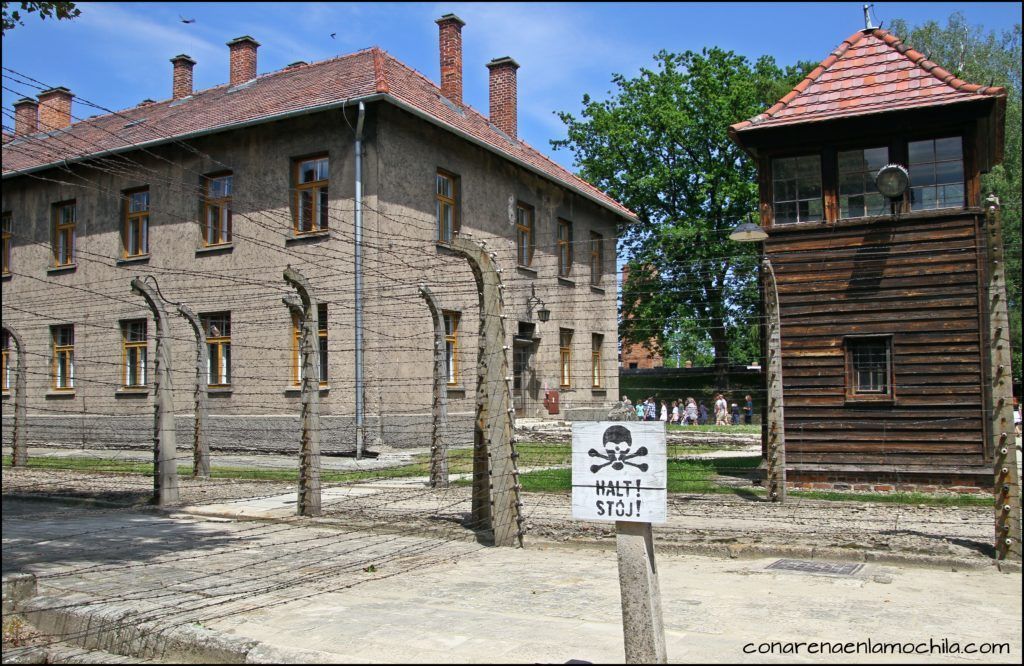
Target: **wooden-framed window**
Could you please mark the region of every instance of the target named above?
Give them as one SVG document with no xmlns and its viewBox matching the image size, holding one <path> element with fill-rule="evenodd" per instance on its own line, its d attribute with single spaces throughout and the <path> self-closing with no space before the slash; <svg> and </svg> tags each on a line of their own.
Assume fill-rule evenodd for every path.
<svg viewBox="0 0 1024 666">
<path fill-rule="evenodd" d="M 318 323 L 319 377 L 319 383 L 322 387 L 328 383 L 328 306 L 324 303 L 318 303 Z M 292 385 L 299 385 L 301 381 L 301 332 L 302 322 L 300 316 L 293 312 L 292 317 Z"/>
<path fill-rule="evenodd" d="M 962 138 L 958 136 L 908 142 L 908 168 L 910 176 L 910 205 L 912 211 L 963 207 L 965 203 L 965 182 Z"/>
<path fill-rule="evenodd" d="M 602 358 L 602 349 L 604 336 L 596 333 L 592 335 L 592 352 L 591 356 L 592 364 L 592 388 L 603 388 Z"/>
<path fill-rule="evenodd" d="M 9 392 L 11 387 L 10 352 L 11 350 L 11 337 L 6 330 L 0 330 L 0 386 L 5 394 Z"/>
<path fill-rule="evenodd" d="M 149 234 L 150 196 L 148 188 L 125 192 L 124 216 L 122 233 L 123 243 L 123 254 L 125 258 L 149 255 Z"/>
<path fill-rule="evenodd" d="M 572 357 L 571 350 L 573 333 L 572 329 L 559 328 L 559 335 L 560 377 L 560 386 L 566 388 L 571 386 L 572 370 Z"/>
<path fill-rule="evenodd" d="M 568 278 L 571 272 L 573 260 L 573 229 L 572 222 L 564 219 L 559 218 L 557 221 L 557 239 L 558 273 L 558 277 Z"/>
<path fill-rule="evenodd" d="M 55 325 L 50 327 L 52 351 L 51 388 L 55 390 L 72 390 L 74 386 L 74 325 Z"/>
<path fill-rule="evenodd" d="M 214 313 L 200 314 L 200 320 L 206 335 L 209 355 L 207 372 L 209 387 L 225 387 L 231 385 L 231 325 L 230 312 L 218 312 Z"/>
<path fill-rule="evenodd" d="M 452 311 L 443 311 L 443 315 L 445 330 L 445 356 L 447 371 L 447 383 L 450 385 L 458 384 L 458 374 L 459 370 L 458 355 L 458 337 L 460 321 L 460 313 Z"/>
<path fill-rule="evenodd" d="M 529 267 L 532 263 L 534 248 L 534 210 L 532 206 L 519 202 L 516 207 L 516 237 L 517 259 L 518 265 Z"/>
<path fill-rule="evenodd" d="M 58 267 L 69 266 L 75 263 L 75 244 L 77 217 L 75 200 L 54 204 L 52 208 L 52 246 L 53 266 Z"/>
<path fill-rule="evenodd" d="M 304 234 L 327 230 L 329 226 L 329 203 L 328 199 L 329 161 L 327 156 L 320 156 L 295 160 L 295 171 L 294 176 L 296 192 L 294 226 L 294 234 Z"/>
<path fill-rule="evenodd" d="M 602 282 L 603 274 L 604 255 L 603 252 L 603 237 L 601 233 L 590 231 L 590 280 L 592 285 L 598 285 Z"/>
<path fill-rule="evenodd" d="M 881 215 L 889 213 L 889 206 L 885 197 L 879 192 L 875 183 L 875 177 L 879 170 L 889 162 L 888 147 L 875 147 L 839 151 L 837 155 L 838 201 L 839 219 Z"/>
<path fill-rule="evenodd" d="M 11 246 L 13 231 L 13 217 L 11 212 L 3 212 L 0 221 L 0 229 L 2 229 L 2 253 L 0 253 L 0 262 L 2 262 L 2 275 L 9 275 L 11 272 Z"/>
<path fill-rule="evenodd" d="M 844 339 L 846 362 L 846 394 L 848 399 L 861 400 L 891 400 L 894 394 L 892 351 L 892 335 L 881 336 L 849 336 Z"/>
<path fill-rule="evenodd" d="M 823 215 L 821 157 L 817 154 L 772 159 L 772 178 L 774 217 L 774 224 L 781 225 L 805 222 L 822 221 Z"/>
<path fill-rule="evenodd" d="M 147 381 L 147 321 L 144 319 L 121 321 L 122 337 L 122 371 L 123 386 L 127 388 L 141 387 L 146 385 Z"/>
<path fill-rule="evenodd" d="M 436 206 L 437 240 L 441 242 L 449 242 L 459 231 L 460 225 L 459 214 L 460 178 L 453 174 L 438 168 L 436 175 Z"/>
<path fill-rule="evenodd" d="M 231 173 L 207 176 L 203 176 L 203 197 L 202 230 L 203 247 L 207 247 L 232 243 L 232 209 L 233 177 Z"/>
</svg>

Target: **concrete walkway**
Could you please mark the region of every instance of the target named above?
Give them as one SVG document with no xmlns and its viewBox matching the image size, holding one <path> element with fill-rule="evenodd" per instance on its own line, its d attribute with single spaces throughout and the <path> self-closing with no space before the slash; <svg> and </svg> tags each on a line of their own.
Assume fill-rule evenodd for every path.
<svg viewBox="0 0 1024 666">
<path fill-rule="evenodd" d="M 605 664 L 623 660 L 619 591 L 614 551 L 532 545 L 525 549 L 487 548 L 473 542 L 407 536 L 298 524 L 262 523 L 132 511 L 64 508 L 6 499 L 3 504 L 3 571 L 31 571 L 39 576 L 39 594 L 57 596 L 99 613 L 130 604 L 139 619 L 157 621 L 166 633 L 194 624 L 238 637 L 252 638 L 308 661 L 344 663 L 564 663 L 573 659 Z M 970 661 L 1021 663 L 1021 574 L 1001 574 L 992 569 L 955 572 L 860 563 L 849 575 L 768 569 L 775 559 L 728 560 L 661 553 L 659 559 L 669 660 L 676 662 L 957 662 Z M 1010 652 L 996 657 L 972 655 L 756 655 L 762 644 L 793 641 L 941 643 L 943 639 L 959 642 L 1007 642 Z"/>
</svg>

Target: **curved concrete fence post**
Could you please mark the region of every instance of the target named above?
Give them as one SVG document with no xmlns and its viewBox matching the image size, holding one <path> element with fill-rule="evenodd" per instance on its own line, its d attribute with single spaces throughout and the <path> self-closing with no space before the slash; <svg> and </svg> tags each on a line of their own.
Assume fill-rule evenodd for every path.
<svg viewBox="0 0 1024 666">
<path fill-rule="evenodd" d="M 209 442 L 207 430 L 207 394 L 206 389 L 207 379 L 206 375 L 209 358 L 209 353 L 205 333 L 197 316 L 190 308 L 182 303 L 177 303 L 178 312 L 190 325 L 196 338 L 196 370 L 194 392 L 194 431 L 193 454 L 193 477 L 209 478 L 210 474 L 210 457 Z"/>
<path fill-rule="evenodd" d="M 16 330 L 8 324 L 4 323 L 1 327 L 14 342 L 16 349 L 15 389 L 14 402 L 15 407 L 12 434 L 12 467 L 26 466 L 28 458 L 27 439 L 26 435 L 27 431 L 27 371 L 25 346 L 23 340 Z"/>
<path fill-rule="evenodd" d="M 486 250 L 486 243 L 473 241 L 463 235 L 453 238 L 445 244 L 449 250 L 467 260 L 474 275 L 479 295 L 480 323 L 477 372 L 477 405 L 476 410 L 472 516 L 475 527 L 493 530 L 495 545 L 510 546 L 517 542 L 522 545 L 522 522 L 516 454 L 513 442 L 513 413 L 505 333 L 500 269 L 494 263 L 495 256 Z"/>
<path fill-rule="evenodd" d="M 170 345 L 168 315 L 164 308 L 162 299 L 158 298 L 152 287 L 137 276 L 131 283 L 132 292 L 144 298 L 153 314 L 156 324 L 155 376 L 154 380 L 155 396 L 154 437 L 154 501 L 159 507 L 178 502 L 179 494 L 176 460 L 176 438 L 174 420 L 171 377 L 172 373 L 172 356 Z"/>
<path fill-rule="evenodd" d="M 448 376 L 446 360 L 445 325 L 442 311 L 434 295 L 427 285 L 420 283 L 419 293 L 426 303 L 430 312 L 434 327 L 434 360 L 432 414 L 432 435 L 429 485 L 436 488 L 447 488 L 449 484 L 447 453 L 447 384 Z"/>
<path fill-rule="evenodd" d="M 302 411 L 301 419 L 300 463 L 297 513 L 302 516 L 320 516 L 321 510 L 320 459 L 319 377 L 318 306 L 308 281 L 301 273 L 288 266 L 284 272 L 284 280 L 297 291 L 302 308 L 300 344 L 301 398 Z"/>
</svg>

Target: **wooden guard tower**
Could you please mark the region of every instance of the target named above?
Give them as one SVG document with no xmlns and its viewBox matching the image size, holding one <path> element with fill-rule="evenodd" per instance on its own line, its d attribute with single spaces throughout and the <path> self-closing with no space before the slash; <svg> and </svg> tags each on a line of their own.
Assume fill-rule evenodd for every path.
<svg viewBox="0 0 1024 666">
<path fill-rule="evenodd" d="M 786 96 L 764 113 L 729 128 L 732 139 L 756 159 L 759 167 L 761 226 L 768 232 L 763 251 L 774 269 L 779 297 L 786 470 L 789 485 L 867 489 L 958 487 L 966 491 L 1001 485 L 999 456 L 1005 445 L 1009 401 L 1010 371 L 1005 314 L 1005 287 L 999 283 L 1002 250 L 997 224 L 981 190 L 980 176 L 1002 161 L 1006 89 L 965 83 L 882 29 L 867 28 L 850 36 Z M 875 176 L 887 164 L 898 164 L 910 175 L 904 194 L 890 199 L 878 191 Z"/>
</svg>

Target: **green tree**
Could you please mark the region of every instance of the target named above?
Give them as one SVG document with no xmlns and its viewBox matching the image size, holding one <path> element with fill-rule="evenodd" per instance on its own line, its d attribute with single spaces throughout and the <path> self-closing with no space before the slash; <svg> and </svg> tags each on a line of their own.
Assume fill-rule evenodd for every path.
<svg viewBox="0 0 1024 666">
<path fill-rule="evenodd" d="M 804 62 L 782 71 L 769 56 L 753 62 L 733 53 L 714 48 L 680 54 L 661 52 L 654 57 L 656 69 L 643 69 L 637 78 L 612 75 L 617 91 L 606 102 L 583 96 L 580 118 L 564 111 L 558 114 L 567 127 L 567 139 L 552 141 L 552 146 L 571 148 L 581 176 L 600 187 L 635 212 L 640 222 L 620 228 L 620 248 L 630 259 L 630 273 L 624 285 L 620 331 L 624 340 L 641 343 L 653 339 L 663 352 L 668 337 L 683 356 L 698 361 L 711 349 L 720 382 L 724 383 L 729 362 L 744 363 L 758 358 L 756 265 L 757 247 L 728 241 L 728 232 L 757 209 L 756 166 L 727 136 L 728 125 L 756 115 L 788 91 L 813 65 Z"/>
<path fill-rule="evenodd" d="M 80 10 L 76 8 L 76 2 L 23 2 L 16 3 L 2 2 L 2 34 L 19 25 L 24 25 L 23 15 L 37 13 L 42 20 L 55 17 L 59 20 L 64 19 L 71 19 L 80 15 Z M 19 5 L 20 8 L 10 9 L 9 5 Z"/>
<path fill-rule="evenodd" d="M 902 18 L 891 23 L 892 32 L 937 63 L 968 82 L 1007 87 L 1004 162 L 982 178 L 983 195 L 993 191 L 1002 202 L 1002 223 L 1006 262 L 1008 307 L 1010 311 L 1014 382 L 1020 384 L 1022 375 L 1021 336 L 1021 149 L 1022 112 L 1021 101 L 1022 71 L 1021 24 L 1017 23 L 1011 29 L 1000 32 L 985 31 L 983 27 L 968 25 L 963 15 L 958 12 L 951 15 L 944 27 L 933 20 L 911 28 Z"/>
</svg>

